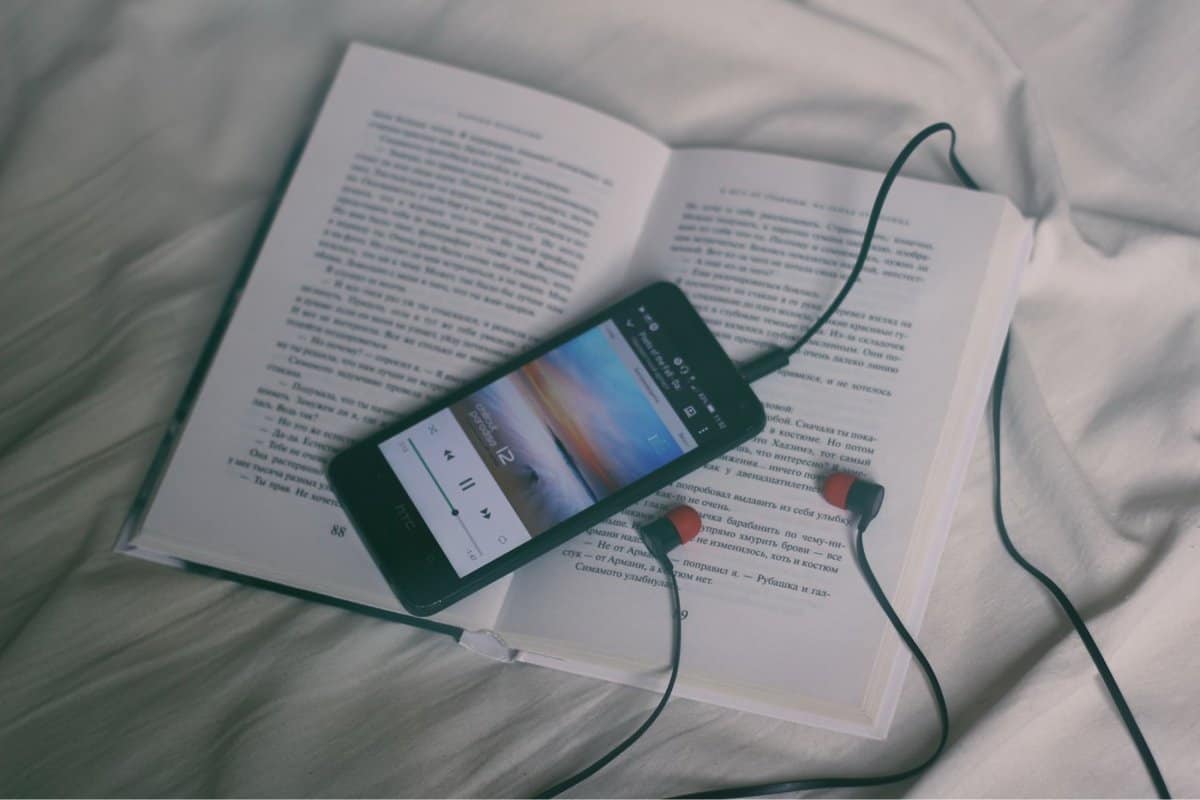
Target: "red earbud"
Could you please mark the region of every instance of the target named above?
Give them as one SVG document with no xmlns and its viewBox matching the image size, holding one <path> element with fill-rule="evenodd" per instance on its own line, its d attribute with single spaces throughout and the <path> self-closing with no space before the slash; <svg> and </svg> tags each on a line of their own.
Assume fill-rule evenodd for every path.
<svg viewBox="0 0 1200 800">
<path fill-rule="evenodd" d="M 878 514 L 883 502 L 885 491 L 881 485 L 859 478 L 848 473 L 833 473 L 824 480 L 821 492 L 823 497 L 832 505 L 859 514 L 859 525 L 864 527 Z"/>
<path fill-rule="evenodd" d="M 849 491 L 858 479 L 847 473 L 833 473 L 826 478 L 823 484 L 821 493 L 825 500 L 835 507 L 847 509 L 847 500 Z"/>
<path fill-rule="evenodd" d="M 671 509 L 667 514 L 644 526 L 640 530 L 646 540 L 653 543 L 664 553 L 692 540 L 700 533 L 702 522 L 700 514 L 689 506 L 683 505 Z"/>
<path fill-rule="evenodd" d="M 672 523 L 679 537 L 681 544 L 686 544 L 695 538 L 702 529 L 702 518 L 696 510 L 689 506 L 683 505 L 675 508 L 668 512 L 666 516 Z"/>
</svg>

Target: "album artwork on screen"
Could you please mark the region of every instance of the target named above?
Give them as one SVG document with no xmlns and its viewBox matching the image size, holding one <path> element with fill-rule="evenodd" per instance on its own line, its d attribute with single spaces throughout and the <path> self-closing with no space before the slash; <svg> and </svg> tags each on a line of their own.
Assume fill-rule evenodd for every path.
<svg viewBox="0 0 1200 800">
<path fill-rule="evenodd" d="M 698 446 L 683 419 L 648 376 L 637 355 L 614 320 L 610 319 L 381 443 L 380 449 L 460 578 L 584 510 Z"/>
<path fill-rule="evenodd" d="M 402 610 L 329 489 L 325 471 L 330 457 L 643 285 L 663 279 L 679 285 L 735 362 L 792 341 L 825 309 L 853 264 L 880 174 L 784 156 L 719 149 L 672 148 L 627 123 L 541 91 L 394 52 L 353 44 L 343 59 L 252 264 L 244 270 L 192 390 L 185 394 L 117 545 L 123 552 L 177 566 L 197 565 L 385 609 Z M 872 565 L 910 630 L 919 628 L 1028 254 L 1031 227 L 1004 197 L 903 177 L 892 188 L 862 280 L 841 309 L 786 369 L 754 385 L 769 415 L 764 434 L 436 616 L 437 620 L 503 641 L 502 657 L 631 684 L 661 689 L 669 652 L 668 602 L 661 575 L 632 527 L 675 503 L 689 502 L 706 518 L 702 536 L 673 554 L 688 624 L 678 692 L 694 699 L 867 736 L 885 736 L 909 660 L 853 565 L 849 519 L 819 498 L 819 480 L 834 469 L 887 478 L 889 501 L 873 526 Z M 382 453 L 404 484 L 421 485 L 421 515 L 443 521 L 439 543 L 461 576 L 484 555 L 517 546 L 696 445 L 697 420 L 639 380 L 628 338 L 611 322 L 588 331 L 382 444 Z"/>
</svg>

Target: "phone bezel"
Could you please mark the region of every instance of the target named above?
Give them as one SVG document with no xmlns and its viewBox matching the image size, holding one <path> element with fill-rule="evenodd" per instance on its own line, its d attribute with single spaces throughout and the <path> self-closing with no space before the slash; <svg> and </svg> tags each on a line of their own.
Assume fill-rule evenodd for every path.
<svg viewBox="0 0 1200 800">
<path fill-rule="evenodd" d="M 333 459 L 327 471 L 334 492 L 399 601 L 409 612 L 422 616 L 433 614 L 486 586 L 623 509 L 757 435 L 765 426 L 765 411 L 757 397 L 681 290 L 673 283 L 659 281 L 633 293 L 520 355 L 356 444 Z M 706 385 L 722 396 L 714 398 L 727 416 L 728 430 L 720 437 L 698 447 L 460 579 L 379 449 L 380 443 L 472 393 L 588 329 L 618 314 L 626 305 L 653 304 L 661 324 L 670 326 L 672 340 L 685 349 L 690 364 L 704 364 Z"/>
</svg>

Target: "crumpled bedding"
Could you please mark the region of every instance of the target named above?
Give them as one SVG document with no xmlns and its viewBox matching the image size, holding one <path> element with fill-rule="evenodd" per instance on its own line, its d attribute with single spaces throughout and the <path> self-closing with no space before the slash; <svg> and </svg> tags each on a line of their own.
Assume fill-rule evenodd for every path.
<svg viewBox="0 0 1200 800">
<path fill-rule="evenodd" d="M 6 795 L 519 795 L 531 793 L 589 763 L 635 726 L 655 701 L 648 693 L 535 667 L 491 663 L 433 634 L 112 554 L 111 546 L 295 140 L 313 114 L 346 42 L 357 39 L 511 79 L 617 115 L 675 144 L 761 149 L 882 170 L 913 131 L 942 118 L 958 126 L 962 159 L 982 186 L 1006 194 L 1039 225 L 1014 324 L 1003 439 L 1006 518 L 1019 547 L 1066 588 L 1092 626 L 1176 795 L 1200 795 L 1200 233 L 1200 73 L 1194 65 L 1200 6 L 1184 2 L 691 3 L 27 2 L 0 5 L 0 754 L 0 792 Z M 982 428 L 920 639 L 943 681 L 953 717 L 946 756 L 920 778 L 863 794 L 942 796 L 1139 796 L 1152 789 L 1082 647 L 1043 591 L 1003 555 L 990 513 L 991 446 Z M 875 773 L 916 762 L 931 748 L 938 728 L 927 687 L 912 670 L 889 738 L 876 743 L 676 699 L 645 739 L 573 794 L 643 796 L 802 776 Z M 916 157 L 910 174 L 950 181 L 943 148 L 932 145 Z"/>
</svg>

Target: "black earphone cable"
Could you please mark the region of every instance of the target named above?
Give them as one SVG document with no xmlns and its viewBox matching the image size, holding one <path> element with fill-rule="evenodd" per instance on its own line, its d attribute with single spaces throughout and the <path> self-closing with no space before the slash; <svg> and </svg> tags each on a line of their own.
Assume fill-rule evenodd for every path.
<svg viewBox="0 0 1200 800">
<path fill-rule="evenodd" d="M 950 123 L 940 122 L 929 125 L 911 138 L 894 160 L 885 175 L 877 192 L 855 263 L 837 295 L 821 315 L 794 344 L 787 347 L 772 348 L 762 355 L 740 367 L 741 374 L 750 383 L 775 372 L 788 364 L 790 357 L 796 353 L 814 337 L 837 311 L 856 284 L 867 260 L 884 204 L 894 182 L 907 160 L 926 139 L 942 131 L 950 132 L 949 159 L 952 167 L 962 184 L 972 190 L 978 190 L 978 186 L 961 164 L 956 153 L 957 134 Z"/>
<path fill-rule="evenodd" d="M 754 796 L 819 789 L 880 786 L 915 777 L 933 764 L 942 754 L 949 739 L 949 713 L 945 697 L 933 667 L 897 615 L 878 582 L 866 556 L 862 538 L 868 524 L 860 522 L 856 538 L 856 556 L 868 586 L 886 617 L 920 666 L 934 696 L 940 725 L 939 739 L 932 753 L 920 763 L 904 771 L 876 776 L 804 779 L 724 788 L 679 796 L 683 798 L 722 798 Z M 1148 745 L 1105 660 L 1080 615 L 1063 592 L 1052 580 L 1022 557 L 1011 542 L 1004 520 L 1001 502 L 1000 411 L 1007 368 L 1009 342 L 1006 338 L 996 371 L 992 394 L 993 477 L 993 510 L 1000 537 L 1009 556 L 1044 585 L 1057 600 L 1088 651 L 1138 751 L 1160 798 L 1171 797 Z M 949 161 L 961 183 L 972 191 L 979 188 L 956 157 L 957 134 L 950 123 L 940 122 L 928 126 L 913 136 L 893 161 L 878 189 L 857 258 L 839 293 L 822 314 L 790 348 L 773 348 L 740 368 L 740 372 L 749 383 L 787 366 L 789 359 L 809 341 L 837 311 L 857 281 L 866 261 L 886 197 L 904 164 L 921 143 L 941 130 L 950 132 Z M 672 645 L 670 677 L 665 692 L 648 718 L 633 734 L 588 767 L 536 796 L 543 798 L 554 797 L 590 777 L 628 749 L 643 735 L 663 711 L 673 692 L 680 664 L 682 631 L 678 587 L 668 553 L 658 549 L 643 537 L 650 552 L 658 561 L 666 577 L 672 604 Z"/>
<path fill-rule="evenodd" d="M 1159 797 L 1167 800 L 1171 795 L 1151 750 L 1124 696 L 1086 624 L 1065 593 L 1057 584 L 1023 557 L 1012 542 L 1003 516 L 1001 482 L 1001 411 L 1008 363 L 1009 341 L 1007 336 L 999 360 L 992 388 L 991 411 L 993 450 L 993 513 L 998 532 L 1006 552 L 1019 566 L 1038 580 L 1057 601 L 1083 643 L 1116 707 Z M 856 543 L 856 553 L 865 578 L 878 603 L 921 667 L 934 695 L 941 728 L 938 744 L 932 754 L 920 764 L 902 772 L 874 777 L 815 779 L 735 787 L 680 796 L 686 798 L 722 798 L 752 796 L 819 789 L 875 786 L 896 782 L 914 777 L 931 765 L 942 754 L 948 739 L 949 728 L 948 711 L 944 695 L 931 665 L 896 615 L 879 585 L 869 565 L 861 537 L 866 526 L 860 526 Z"/>
<path fill-rule="evenodd" d="M 998 532 L 1007 554 L 1023 569 L 1040 582 L 1059 604 L 1091 658 L 1135 746 L 1159 797 L 1169 799 L 1170 793 L 1152 752 L 1125 698 L 1085 622 L 1065 593 L 1053 580 L 1027 560 L 1016 548 L 1011 539 L 1003 516 L 1001 485 L 1001 412 L 1008 360 L 1009 338 L 1006 337 L 993 384 L 991 413 L 993 446 L 993 513 Z"/>
<path fill-rule="evenodd" d="M 949 735 L 949 712 L 943 691 L 931 664 L 898 616 L 880 585 L 869 563 L 862 538 L 868 524 L 859 523 L 855 540 L 857 560 L 870 590 L 894 629 L 921 667 L 935 700 L 940 726 L 939 738 L 933 752 L 917 765 L 899 772 L 875 776 L 798 779 L 789 781 L 740 786 L 681 795 L 680 798 L 734 798 L 821 789 L 879 786 L 904 780 L 918 775 L 937 760 L 945 749 Z"/>
<path fill-rule="evenodd" d="M 587 767 L 568 778 L 537 794 L 537 798 L 553 798 L 590 777 L 622 754 L 646 732 L 664 710 L 673 692 L 679 670 L 682 644 L 682 624 L 680 594 L 673 566 L 667 553 L 654 546 L 644 535 L 643 541 L 649 551 L 657 560 L 663 573 L 671 599 L 672 641 L 670 676 L 666 687 L 656 707 L 638 729 L 600 758 Z"/>
</svg>

